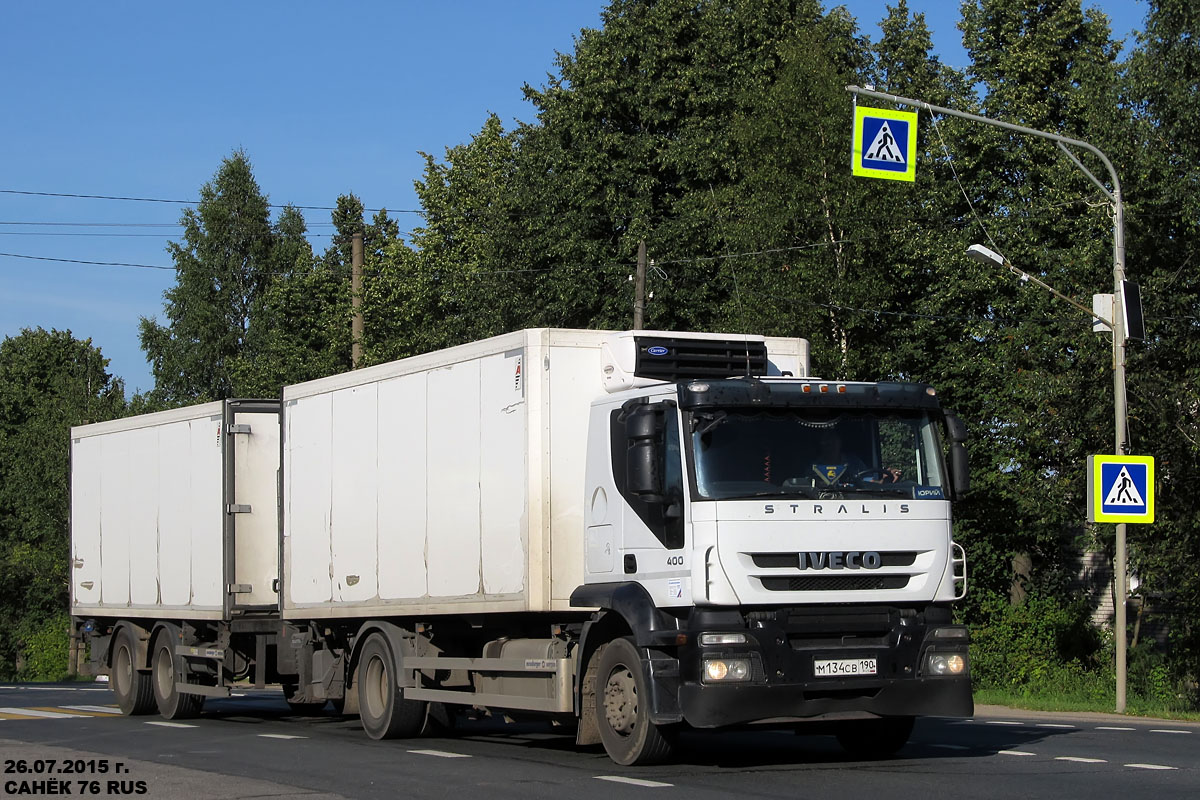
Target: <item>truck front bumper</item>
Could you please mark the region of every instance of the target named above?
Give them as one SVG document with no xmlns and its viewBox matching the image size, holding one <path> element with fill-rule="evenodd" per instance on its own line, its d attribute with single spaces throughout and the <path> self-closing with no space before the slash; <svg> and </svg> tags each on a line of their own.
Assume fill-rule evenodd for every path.
<svg viewBox="0 0 1200 800">
<path fill-rule="evenodd" d="M 680 710 L 685 721 L 695 728 L 711 728 L 753 723 L 789 722 L 829 715 L 875 714 L 881 716 L 940 716 L 965 717 L 973 715 L 973 702 L 969 678 L 916 678 L 887 681 L 878 687 L 841 689 L 780 685 L 706 685 L 698 683 L 685 683 L 680 686 L 678 697 Z"/>
</svg>

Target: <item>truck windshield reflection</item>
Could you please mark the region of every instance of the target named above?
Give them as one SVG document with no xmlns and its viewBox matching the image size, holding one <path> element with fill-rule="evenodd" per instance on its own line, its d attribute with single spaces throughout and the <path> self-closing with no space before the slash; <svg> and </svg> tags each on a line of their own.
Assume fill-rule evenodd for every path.
<svg viewBox="0 0 1200 800">
<path fill-rule="evenodd" d="M 761 411 L 738 411 L 695 412 L 691 417 L 691 446 L 698 498 L 714 500 L 771 496 L 795 496 L 820 499 L 848 496 L 945 500 L 942 448 L 934 421 L 924 411 L 860 410 L 836 412 L 807 409 L 776 409 Z"/>
</svg>

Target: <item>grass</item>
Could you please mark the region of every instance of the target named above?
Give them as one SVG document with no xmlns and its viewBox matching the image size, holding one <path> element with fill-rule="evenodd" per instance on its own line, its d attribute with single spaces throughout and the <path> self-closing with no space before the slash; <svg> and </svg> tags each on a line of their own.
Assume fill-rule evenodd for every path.
<svg viewBox="0 0 1200 800">
<path fill-rule="evenodd" d="M 1106 692 L 1112 696 L 1101 699 L 1094 696 L 1083 696 L 1073 693 L 1056 693 L 1016 692 L 999 689 L 979 689 L 974 692 L 975 704 L 996 705 L 1012 708 L 1040 711 L 1099 713 L 1115 713 L 1115 686 L 1112 692 Z M 1185 721 L 1200 721 L 1200 712 L 1184 710 L 1166 703 L 1153 701 L 1134 695 L 1128 695 L 1125 715 L 1171 719 Z"/>
</svg>

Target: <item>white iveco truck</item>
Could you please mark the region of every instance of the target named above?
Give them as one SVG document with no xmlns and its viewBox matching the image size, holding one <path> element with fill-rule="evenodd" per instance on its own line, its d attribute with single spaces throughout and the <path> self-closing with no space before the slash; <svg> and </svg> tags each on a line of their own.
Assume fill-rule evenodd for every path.
<svg viewBox="0 0 1200 800">
<path fill-rule="evenodd" d="M 375 739 L 410 736 L 469 709 L 541 716 L 576 726 L 579 744 L 600 744 L 621 765 L 665 759 L 679 730 L 769 723 L 832 733 L 855 755 L 888 755 L 907 741 L 914 715 L 971 715 L 966 628 L 952 623 L 951 606 L 965 591 L 965 554 L 952 540 L 950 502 L 966 485 L 965 432 L 925 384 L 827 382 L 808 377 L 807 341 L 737 335 L 532 329 L 285 388 L 280 400 L 228 400 L 72 429 L 72 613 L 77 634 L 90 645 L 91 670 L 105 672 L 125 714 L 197 715 L 205 698 L 227 696 L 237 681 L 281 685 L 289 704 L 310 710 L 334 701 Z"/>
</svg>

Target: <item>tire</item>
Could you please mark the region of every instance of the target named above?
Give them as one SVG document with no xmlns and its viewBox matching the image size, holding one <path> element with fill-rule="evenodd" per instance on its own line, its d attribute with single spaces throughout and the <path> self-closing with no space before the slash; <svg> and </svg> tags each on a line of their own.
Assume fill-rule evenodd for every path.
<svg viewBox="0 0 1200 800">
<path fill-rule="evenodd" d="M 623 766 L 658 764 L 666 760 L 671 754 L 672 740 L 664 730 L 650 721 L 649 694 L 639 655 L 632 641 L 627 638 L 614 640 L 598 650 L 594 657 L 598 658 L 595 699 L 595 716 L 602 743 L 612 761 Z"/>
<path fill-rule="evenodd" d="M 858 759 L 873 760 L 891 757 L 908 742 L 914 725 L 914 716 L 901 716 L 843 723 L 836 734 L 839 743 L 848 754 Z"/>
<path fill-rule="evenodd" d="M 369 737 L 375 740 L 412 737 L 420 734 L 426 720 L 427 706 L 424 701 L 406 700 L 396 682 L 397 670 L 394 656 L 385 638 L 377 633 L 369 636 L 360 653 L 358 668 L 358 693 L 360 720 L 363 728 Z"/>
<path fill-rule="evenodd" d="M 137 649 L 136 640 L 130 628 L 124 626 L 117 636 L 113 652 L 110 670 L 110 686 L 117 698 L 119 709 L 126 716 L 150 714 L 155 710 L 151 676 L 137 669 Z"/>
<path fill-rule="evenodd" d="M 294 699 L 300 687 L 296 684 L 283 684 L 282 687 L 285 699 L 292 711 L 299 714 L 316 714 L 322 712 L 326 705 L 327 701 L 323 700 L 315 701 L 306 701 L 302 699 Z"/>
<path fill-rule="evenodd" d="M 169 720 L 192 718 L 198 716 L 203 705 L 204 696 L 178 692 L 176 684 L 181 676 L 177 673 L 172 636 L 165 632 L 157 637 L 153 650 L 152 663 L 152 685 L 154 701 L 161 716 Z M 186 674 L 182 679 L 188 683 L 196 682 L 195 678 Z"/>
</svg>

